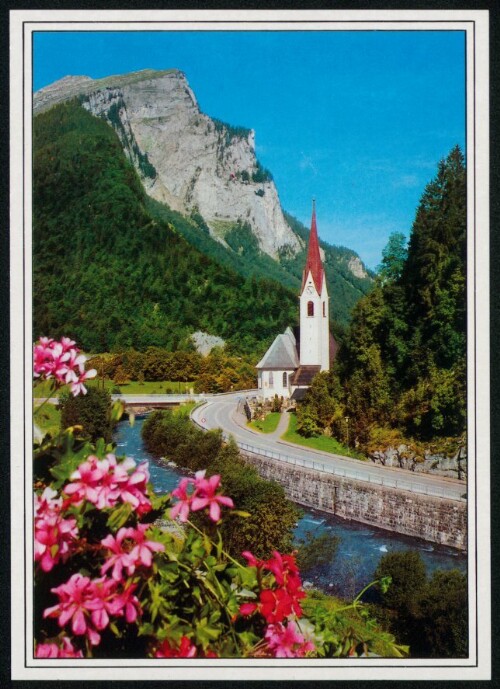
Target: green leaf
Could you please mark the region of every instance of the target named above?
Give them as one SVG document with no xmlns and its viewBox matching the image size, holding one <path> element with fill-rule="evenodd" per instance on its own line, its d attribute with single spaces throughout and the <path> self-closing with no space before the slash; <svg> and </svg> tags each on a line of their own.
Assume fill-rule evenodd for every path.
<svg viewBox="0 0 500 689">
<path fill-rule="evenodd" d="M 203 536 L 203 543 L 205 550 L 208 556 L 211 553 L 212 549 L 212 545 L 211 541 L 206 533 L 204 533 Z M 210 560 L 215 560 L 215 558 L 211 557 Z"/>
<path fill-rule="evenodd" d="M 115 532 L 122 527 L 126 523 L 133 511 L 133 507 L 128 503 L 124 503 L 118 507 L 113 509 L 107 520 L 107 524 L 110 529 Z"/>
<path fill-rule="evenodd" d="M 199 621 L 195 623 L 195 633 L 199 643 L 205 647 L 211 642 L 218 639 L 222 631 L 220 627 L 216 627 L 210 626 L 206 616 Z"/>
<path fill-rule="evenodd" d="M 155 632 L 155 629 L 153 625 L 149 622 L 140 625 L 138 629 L 138 635 L 141 636 L 153 636 Z"/>
<path fill-rule="evenodd" d="M 119 421 L 123 414 L 125 409 L 125 405 L 123 401 L 117 399 L 112 405 L 110 415 L 111 421 L 115 423 Z M 133 422 L 130 424 L 133 425 Z"/>
<path fill-rule="evenodd" d="M 111 621 L 109 625 L 111 631 L 114 633 L 117 638 L 121 638 L 122 636 L 122 634 L 116 625 L 115 622 Z"/>
<path fill-rule="evenodd" d="M 107 446 L 106 442 L 103 438 L 99 438 L 96 442 L 95 447 L 95 453 L 100 459 L 104 458 L 107 451 Z"/>
<path fill-rule="evenodd" d="M 379 582 L 380 588 L 382 592 L 382 593 L 386 593 L 388 590 L 392 582 L 392 577 L 388 575 L 381 577 L 381 578 Z"/>
</svg>

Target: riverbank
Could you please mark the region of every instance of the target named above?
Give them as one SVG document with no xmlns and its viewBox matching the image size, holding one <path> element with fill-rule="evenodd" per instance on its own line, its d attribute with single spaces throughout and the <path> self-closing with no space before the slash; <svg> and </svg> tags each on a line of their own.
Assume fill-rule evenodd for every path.
<svg viewBox="0 0 500 689">
<path fill-rule="evenodd" d="M 302 508 L 303 514 L 295 530 L 296 539 L 307 538 L 309 532 L 313 537 L 325 532 L 341 538 L 335 557 L 327 565 L 302 572 L 304 580 L 324 591 L 347 597 L 357 592 L 370 581 L 381 557 L 386 553 L 416 550 L 421 554 L 429 575 L 437 569 L 458 569 L 465 573 L 467 568 L 467 557 L 458 550 L 429 543 L 421 539 L 411 538 L 354 522 L 340 519 L 320 510 Z M 140 433 L 144 419 L 137 418 L 133 427 L 123 420 L 117 427 L 114 438 L 117 443 L 117 453 L 133 457 L 137 461 L 149 460 L 151 480 L 156 492 L 163 493 L 173 490 L 184 473 L 174 464 L 165 462 L 151 455 L 145 450 Z"/>
</svg>

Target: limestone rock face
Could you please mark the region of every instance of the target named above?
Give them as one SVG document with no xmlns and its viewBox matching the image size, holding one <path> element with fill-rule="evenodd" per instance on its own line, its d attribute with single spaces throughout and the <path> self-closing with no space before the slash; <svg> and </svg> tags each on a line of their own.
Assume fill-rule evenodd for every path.
<svg viewBox="0 0 500 689">
<path fill-rule="evenodd" d="M 198 331 L 192 334 L 191 338 L 195 346 L 197 351 L 204 356 L 208 355 L 214 347 L 224 347 L 225 341 L 220 337 L 211 335 L 202 331 Z"/>
<path fill-rule="evenodd" d="M 364 278 L 368 277 L 368 275 L 364 268 L 364 267 L 361 261 L 358 256 L 354 256 L 349 259 L 348 267 L 352 274 L 356 277 L 360 278 Z"/>
<path fill-rule="evenodd" d="M 255 154 L 255 136 L 253 130 L 232 129 L 200 112 L 195 96 L 182 72 L 175 70 L 158 72 L 146 70 L 141 72 L 98 80 L 81 77 L 67 77 L 37 92 L 34 97 L 34 113 L 39 112 L 69 98 L 78 97 L 85 108 L 95 116 L 104 117 L 117 131 L 125 152 L 137 169 L 148 195 L 182 213 L 200 212 L 215 238 L 223 243 L 226 232 L 238 221 L 248 224 L 257 238 L 261 250 L 276 259 L 285 246 L 295 253 L 304 244 L 285 221 L 274 182 L 259 170 Z"/>
</svg>

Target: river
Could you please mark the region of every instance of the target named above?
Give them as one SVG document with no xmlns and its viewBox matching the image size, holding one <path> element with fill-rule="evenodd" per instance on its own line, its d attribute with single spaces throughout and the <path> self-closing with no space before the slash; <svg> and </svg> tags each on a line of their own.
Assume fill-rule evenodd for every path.
<svg viewBox="0 0 500 689">
<path fill-rule="evenodd" d="M 417 550 L 424 560 L 429 576 L 435 569 L 458 569 L 465 573 L 467 568 L 467 557 L 457 550 L 354 522 L 343 520 L 322 511 L 303 508 L 303 516 L 299 521 L 295 531 L 297 539 L 309 539 L 311 533 L 314 537 L 325 532 L 341 538 L 334 559 L 328 564 L 302 572 L 303 582 L 308 581 L 322 589 L 346 597 L 352 597 L 371 580 L 380 558 L 386 553 L 409 550 Z M 117 447 L 117 454 L 130 456 L 138 462 L 148 460 L 151 479 L 155 492 L 160 493 L 168 492 L 175 489 L 183 472 L 172 463 L 167 464 L 146 451 L 141 438 L 141 430 L 144 419 L 139 417 L 132 428 L 126 420 L 118 424 L 114 437 Z"/>
</svg>

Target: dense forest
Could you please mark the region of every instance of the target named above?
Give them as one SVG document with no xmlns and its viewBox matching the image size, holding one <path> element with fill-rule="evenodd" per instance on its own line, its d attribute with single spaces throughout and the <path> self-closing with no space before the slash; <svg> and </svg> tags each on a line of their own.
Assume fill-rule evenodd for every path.
<svg viewBox="0 0 500 689">
<path fill-rule="evenodd" d="M 157 347 L 148 347 L 143 353 L 132 349 L 120 353 L 95 355 L 91 360 L 92 367 L 96 369 L 100 377 L 113 380 L 117 388 L 115 392 L 120 391 L 120 386 L 127 385 L 131 380 L 159 382 L 167 381 L 174 382 L 190 382 L 195 392 L 219 393 L 234 390 L 252 389 L 255 385 L 255 369 L 250 356 L 232 356 L 227 346 L 223 349 L 216 347 L 205 357 L 196 351 L 184 351 L 180 350 L 173 352 Z"/>
<path fill-rule="evenodd" d="M 188 218 L 147 197 L 132 166 L 127 162 L 117 135 L 108 124 L 88 114 L 76 100 L 53 108 L 34 118 L 34 319 L 35 333 L 70 334 L 89 350 L 105 351 L 160 346 L 172 350 L 189 349 L 189 334 L 199 329 L 225 338 L 234 352 L 261 354 L 276 334 L 297 321 L 296 295 L 299 288 L 306 249 L 295 256 L 283 254 L 277 262 L 261 251 L 249 227 L 239 222 L 224 230 L 229 250 L 210 236 L 207 225 L 195 208 Z M 340 340 L 355 302 L 371 288 L 372 278 L 356 278 L 347 266 L 354 252 L 324 244 L 326 270 L 333 302 L 332 329 Z M 306 243 L 309 231 L 289 215 L 287 221 Z"/>
<path fill-rule="evenodd" d="M 231 250 L 229 251 L 209 234 L 209 229 L 203 217 L 195 210 L 189 218 L 152 199 L 148 198 L 146 202 L 149 213 L 156 219 L 173 224 L 178 232 L 192 245 L 214 260 L 246 277 L 264 278 L 273 280 L 290 289 L 296 294 L 300 291 L 303 270 L 306 260 L 306 253 L 309 231 L 302 223 L 285 212 L 286 221 L 294 231 L 304 241 L 304 248 L 296 254 L 292 254 L 285 246 L 281 252 L 278 262 L 260 250 L 257 240 L 247 223 L 237 222 L 225 228 L 224 240 Z M 367 294 L 373 286 L 373 275 L 369 274 L 365 278 L 356 277 L 349 268 L 349 260 L 358 257 L 353 251 L 344 247 L 332 246 L 325 242 L 319 242 L 325 253 L 324 263 L 329 293 L 331 300 L 332 317 L 331 330 L 341 340 L 350 320 L 353 307 L 361 297 Z"/>
<path fill-rule="evenodd" d="M 189 348 L 189 335 L 197 329 L 226 338 L 234 352 L 261 354 L 275 335 L 297 320 L 296 294 L 275 281 L 249 276 L 245 278 L 230 267 L 222 265 L 189 244 L 172 223 L 153 215 L 136 173 L 125 157 L 116 134 L 106 123 L 90 115 L 76 101 L 57 106 L 34 118 L 34 175 L 33 198 L 34 214 L 33 253 L 34 301 L 34 331 L 37 335 L 72 336 L 87 350 L 105 351 L 158 346 L 173 350 Z"/>
<path fill-rule="evenodd" d="M 459 438 L 465 431 L 466 409 L 466 174 L 462 151 L 457 146 L 439 165 L 437 175 L 426 187 L 417 210 L 408 246 L 402 234 L 394 233 L 388 242 L 374 289 L 355 306 L 351 325 L 333 370 L 317 377 L 300 412 L 300 425 L 304 433 L 329 432 L 345 440 L 348 417 L 351 439 L 367 450 L 394 444 L 404 436 L 427 442 L 434 438 L 443 438 L 442 447 L 446 447 L 445 438 Z"/>
</svg>

